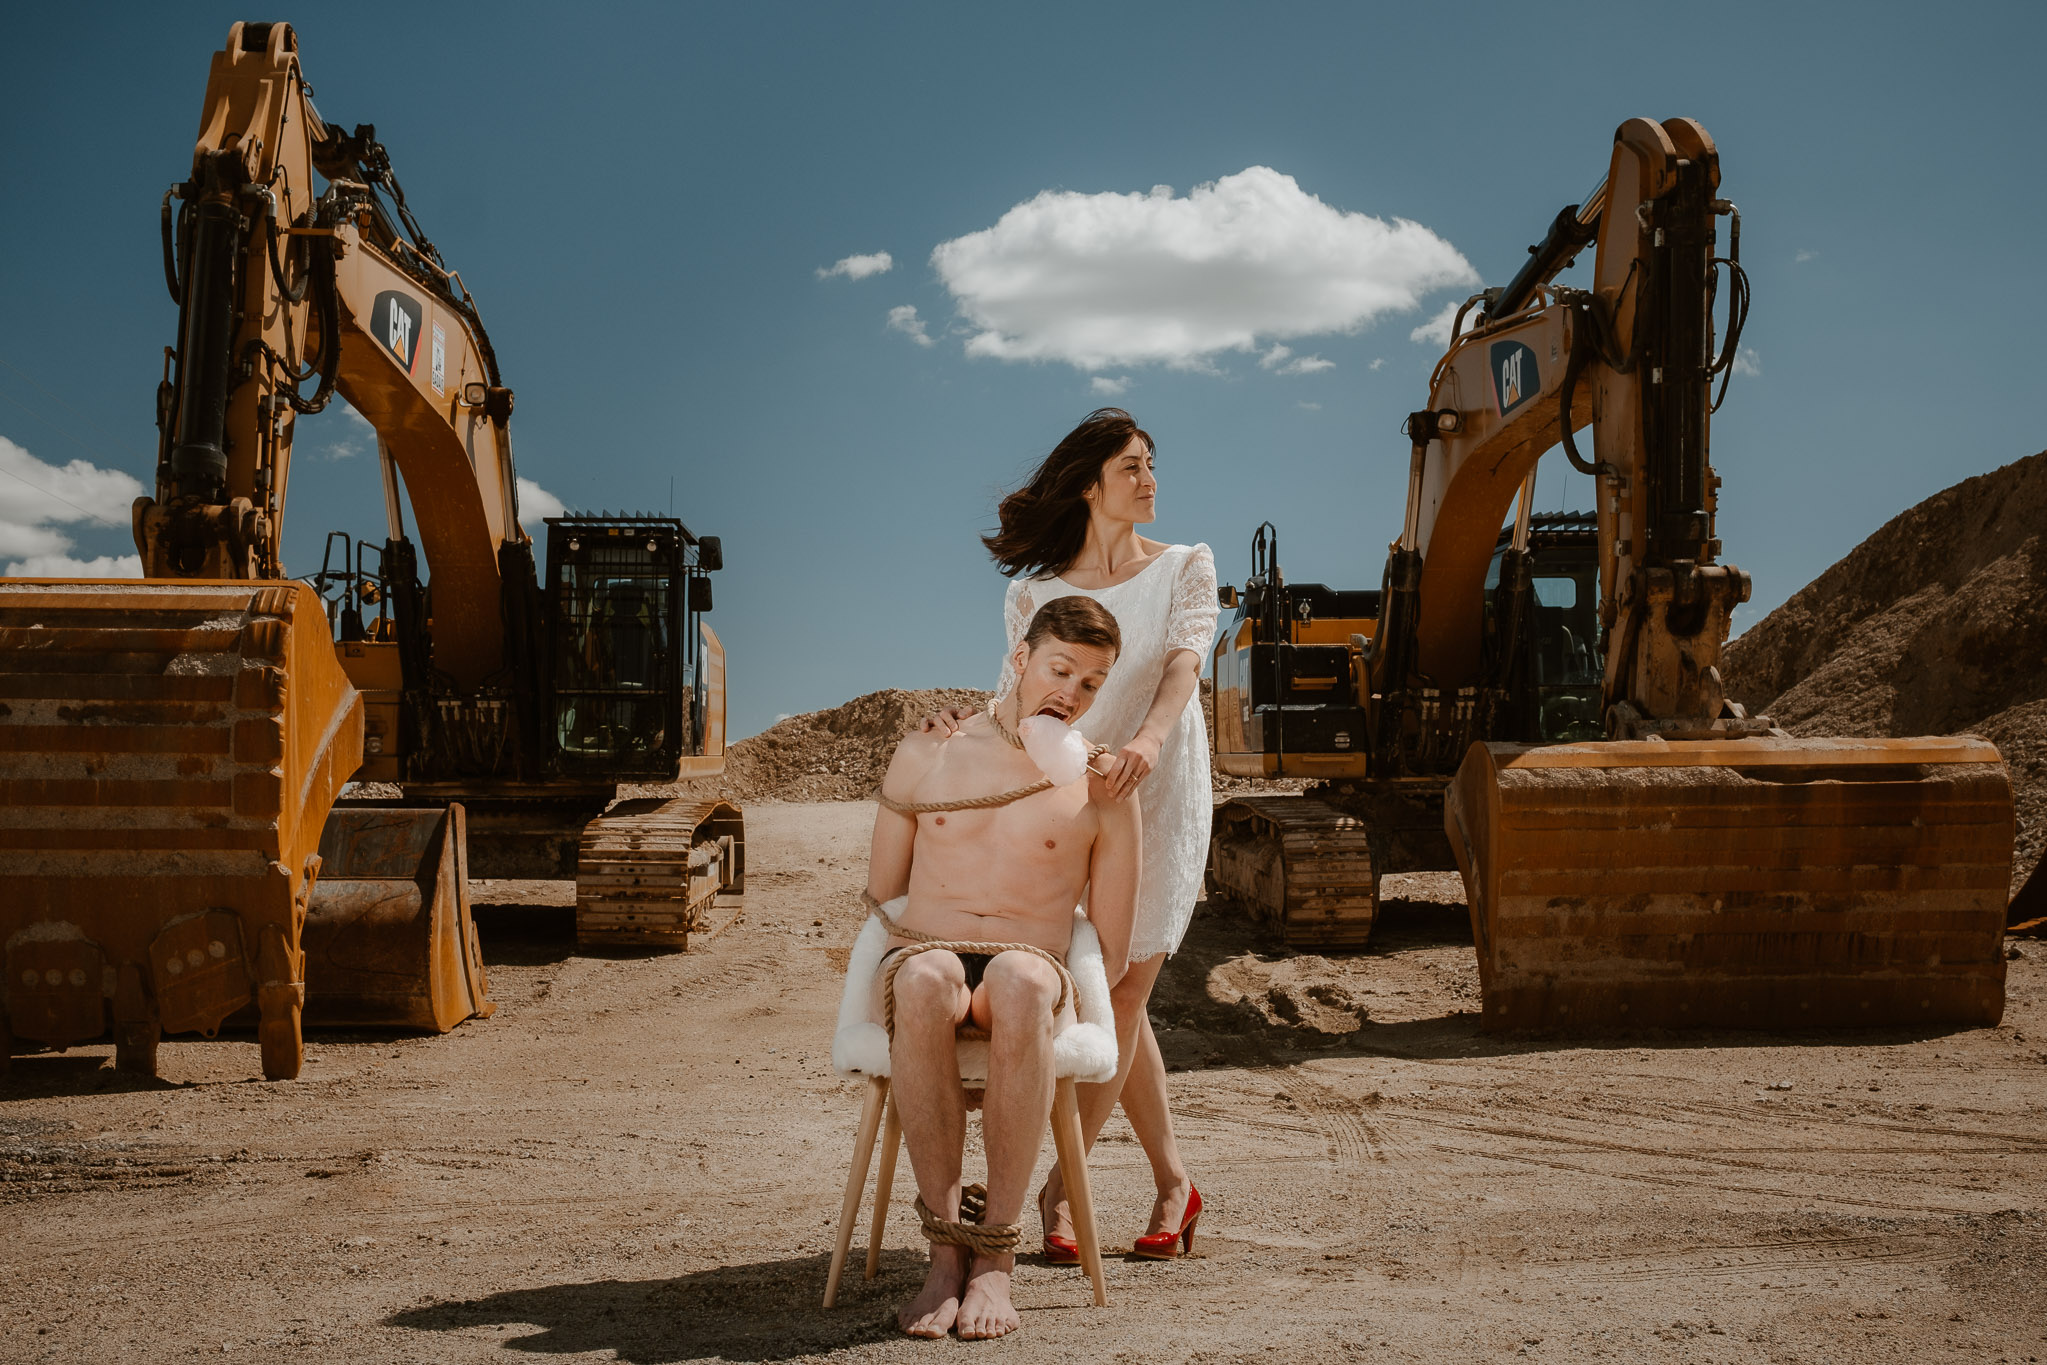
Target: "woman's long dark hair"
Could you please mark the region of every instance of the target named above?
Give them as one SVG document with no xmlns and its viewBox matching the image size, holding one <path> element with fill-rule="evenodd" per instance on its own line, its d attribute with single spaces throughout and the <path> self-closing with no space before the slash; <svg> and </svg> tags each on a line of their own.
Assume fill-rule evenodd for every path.
<svg viewBox="0 0 2047 1365">
<path fill-rule="evenodd" d="M 1090 511 L 1083 495 L 1099 481 L 1104 465 L 1137 437 L 1150 452 L 1156 444 L 1127 411 L 1112 406 L 1095 410 L 1063 438 L 1023 486 L 1005 497 L 999 507 L 1000 530 L 981 539 L 1003 574 L 1012 577 L 1060 570 L 1075 561 L 1085 544 Z"/>
</svg>

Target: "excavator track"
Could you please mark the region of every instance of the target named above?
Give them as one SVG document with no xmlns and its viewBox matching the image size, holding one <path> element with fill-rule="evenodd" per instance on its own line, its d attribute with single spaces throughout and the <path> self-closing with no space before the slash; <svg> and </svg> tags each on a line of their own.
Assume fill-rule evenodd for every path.
<svg viewBox="0 0 2047 1365">
<path fill-rule="evenodd" d="M 2010 782 L 1995 747 L 1980 739 L 1966 738 L 1610 742 L 1559 746 L 1474 745 L 1446 795 L 1445 822 L 1467 888 L 1483 991 L 1482 1028 L 1495 1032 L 1663 1027 L 1797 1028 L 1899 1025 L 1996 1025 L 2004 1006 L 2003 936 L 2015 825 Z"/>
<path fill-rule="evenodd" d="M 576 918 L 578 944 L 687 948 L 691 932 L 713 936 L 738 918 L 743 909 L 745 850 L 743 816 L 737 807 L 721 801 L 679 799 L 623 801 L 585 827 L 579 849 Z"/>
<path fill-rule="evenodd" d="M 1209 891 L 1240 904 L 1257 919 L 1273 924 L 1288 947 L 1307 950 L 1359 950 L 1368 945 L 1377 910 L 1377 872 L 1364 821 L 1324 802 L 1304 796 L 1244 797 L 1226 802 L 1215 811 L 1208 877 Z"/>
</svg>

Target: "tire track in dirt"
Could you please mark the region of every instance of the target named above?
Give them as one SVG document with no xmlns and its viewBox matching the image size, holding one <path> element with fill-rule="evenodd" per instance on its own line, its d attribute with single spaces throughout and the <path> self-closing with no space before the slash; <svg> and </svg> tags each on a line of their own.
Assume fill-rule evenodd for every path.
<svg viewBox="0 0 2047 1365">
<path fill-rule="evenodd" d="M 1881 1200 L 1813 1190 L 1792 1190 L 1726 1183 L 1703 1179 L 1653 1175 L 1642 1172 L 1613 1170 L 1534 1156 L 1440 1144 L 1437 1149 L 1449 1154 L 1487 1161 L 1524 1164 L 1607 1180 L 1626 1181 L 1679 1190 L 1705 1190 L 1801 1203 L 1834 1203 L 1898 1213 L 1925 1213 L 1955 1216 L 1985 1212 L 1984 1208 Z"/>
<path fill-rule="evenodd" d="M 1936 1237 L 1851 1236 L 1841 1237 L 1716 1244 L 1668 1251 L 1574 1258 L 1538 1264 L 1537 1271 L 1574 1280 L 1604 1283 L 1644 1283 L 1662 1280 L 1733 1279 L 1761 1274 L 1823 1268 L 1837 1271 L 1882 1266 L 1943 1263 L 1954 1259 L 1956 1253 Z"/>
<path fill-rule="evenodd" d="M 1945 1161 L 1967 1155 L 2032 1155 L 2040 1150 L 2037 1141 L 2008 1147 L 1916 1149 L 1887 1146 L 1873 1148 L 1853 1147 L 1806 1138 L 1774 1146 L 1745 1141 L 1719 1149 L 1708 1148 L 1686 1133 L 1687 1142 L 1659 1147 L 1581 1135 L 1564 1128 L 1534 1128 L 1507 1124 L 1469 1113 L 1462 1117 L 1419 1118 L 1423 1122 L 1464 1132 L 1517 1139 L 1582 1152 L 1616 1152 L 1733 1171 L 1751 1171 L 1800 1181 L 1825 1177 L 1815 1163 L 1850 1156 L 1887 1160 L 1934 1159 Z M 1758 1121 L 1793 1128 L 1863 1127 L 1853 1119 L 1835 1120 L 1808 1112 L 1740 1111 L 1746 1133 L 1754 1133 Z M 1935 1195 L 1984 1194 L 1978 1186 L 1902 1171 L 1886 1171 L 1885 1182 L 1920 1187 Z M 1828 1199 L 1874 1207 L 1936 1212 L 1968 1211 L 1946 1204 L 1911 1204 L 1829 1195 Z M 1556 1114 L 1551 1105 L 1535 1102 L 1515 1105 L 1526 1112 L 1582 1123 L 1583 1112 Z M 1609 1117 L 1633 1120 L 1639 1125 L 1656 1122 L 1651 1116 L 1610 1105 L 1603 1106 Z M 1772 1154 L 1805 1158 L 1802 1164 L 1768 1160 Z M 1905 1124 L 1898 1129 L 1919 1136 L 1931 1135 Z M 1709 1188 L 1741 1189 L 1700 1181 Z"/>
</svg>

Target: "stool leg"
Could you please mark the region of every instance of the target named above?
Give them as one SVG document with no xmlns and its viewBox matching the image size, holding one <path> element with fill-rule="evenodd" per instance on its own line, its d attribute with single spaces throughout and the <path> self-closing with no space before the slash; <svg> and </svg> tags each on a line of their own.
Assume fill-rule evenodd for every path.
<svg viewBox="0 0 2047 1365">
<path fill-rule="evenodd" d="M 867 1088 L 846 1188 L 823 1304 L 826 1309 L 833 1307 L 847 1256 L 889 1087 L 889 1079 L 881 1077 L 871 1077 Z"/>
<path fill-rule="evenodd" d="M 901 1128 L 898 1102 L 891 1096 L 888 1102 L 882 1131 L 880 1155 L 864 1278 L 871 1281 L 877 1277 L 880 1253 L 892 1191 L 892 1185 L 901 1144 Z"/>
<path fill-rule="evenodd" d="M 1068 1077 L 1057 1079 L 1051 1118 L 1055 1148 L 1074 1222 L 1081 1261 L 1092 1283 L 1095 1307 L 1106 1306 L 1107 1300 L 1093 1205 L 1079 1118 L 1075 1082 Z"/>
</svg>

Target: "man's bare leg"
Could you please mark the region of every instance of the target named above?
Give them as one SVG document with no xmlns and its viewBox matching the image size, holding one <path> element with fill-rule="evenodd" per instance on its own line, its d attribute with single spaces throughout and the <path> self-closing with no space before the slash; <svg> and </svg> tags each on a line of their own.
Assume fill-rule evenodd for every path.
<svg viewBox="0 0 2047 1365">
<path fill-rule="evenodd" d="M 892 1088 L 919 1193 L 937 1218 L 958 1221 L 966 1109 L 959 1076 L 955 1033 L 970 1007 L 960 959 L 948 952 L 928 950 L 902 964 L 895 981 L 895 1030 L 891 1050 Z M 930 1248 L 930 1269 L 921 1291 L 897 1313 L 900 1328 L 914 1337 L 945 1337 L 956 1321 L 968 1268 L 965 1248 L 934 1243 Z"/>
<path fill-rule="evenodd" d="M 1054 1082 L 1052 1010 L 1062 986 L 1054 968 L 1034 955 L 1009 951 L 992 960 L 973 998 L 975 1020 L 990 1031 L 989 1080 L 982 1123 L 989 1172 L 986 1224 L 1013 1224 L 1019 1219 L 1049 1116 Z M 983 1339 L 1003 1336 L 1022 1325 L 1009 1295 L 1015 1255 L 973 1257 L 957 1319 L 961 1339 Z"/>
<path fill-rule="evenodd" d="M 1152 1168 L 1157 1193 L 1148 1232 L 1179 1228 L 1193 1186 L 1178 1151 L 1167 1097 L 1164 1065 L 1147 1016 L 1148 999 L 1166 957 L 1159 954 L 1132 963 L 1111 992 L 1118 1040 L 1119 1072 L 1110 1083 L 1077 1086 L 1083 1138 L 1089 1150 L 1119 1101 Z M 1040 1195 L 1040 1212 L 1049 1233 L 1072 1240 L 1074 1233 L 1060 1173 L 1054 1166 Z"/>
</svg>

